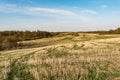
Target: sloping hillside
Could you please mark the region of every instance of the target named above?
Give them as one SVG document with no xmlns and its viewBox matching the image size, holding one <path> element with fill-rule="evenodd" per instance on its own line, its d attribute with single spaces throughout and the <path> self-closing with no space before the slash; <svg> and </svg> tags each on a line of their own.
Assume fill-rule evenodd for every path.
<svg viewBox="0 0 120 80">
<path fill-rule="evenodd" d="M 100 37 L 98 38 L 88 35 L 91 36 L 87 38 L 84 36 L 82 36 L 86 38 L 76 37 L 70 37 L 72 36 L 54 38 L 50 39 L 44 39 L 36 41 L 22 42 L 26 45 L 31 44 L 31 47 L 34 44 L 46 43 L 48 45 L 43 46 L 39 46 L 35 48 L 22 49 L 7 51 L 1 51 L 0 54 L 0 80 L 115 80 L 120 79 L 120 64 L 119 66 L 120 60 L 120 39 L 119 37 L 113 38 L 100 39 Z"/>
</svg>

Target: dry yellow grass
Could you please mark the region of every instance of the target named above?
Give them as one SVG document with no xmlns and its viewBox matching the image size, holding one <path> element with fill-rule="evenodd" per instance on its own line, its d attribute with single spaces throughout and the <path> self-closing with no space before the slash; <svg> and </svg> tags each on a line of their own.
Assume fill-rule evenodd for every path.
<svg viewBox="0 0 120 80">
<path fill-rule="evenodd" d="M 81 38 L 77 37 L 76 38 L 72 38 L 73 41 L 70 42 L 54 44 L 42 47 L 33 48 L 27 49 L 21 49 L 9 51 L 4 51 L 0 52 L 0 79 L 3 80 L 23 80 L 26 78 L 29 80 L 114 80 L 119 79 L 120 75 L 120 39 L 119 37 L 115 38 L 103 39 L 96 39 L 81 41 Z M 64 39 L 63 36 L 62 38 L 46 39 L 38 40 L 38 42 L 48 42 L 54 40 Z M 95 37 L 97 35 L 90 35 Z M 22 42 L 25 43 L 29 43 L 30 41 L 29 42 Z M 30 42 L 35 42 L 37 41 L 32 41 Z M 74 40 L 78 39 L 77 40 L 77 41 Z M 24 77 L 27 76 L 29 77 Z"/>
</svg>

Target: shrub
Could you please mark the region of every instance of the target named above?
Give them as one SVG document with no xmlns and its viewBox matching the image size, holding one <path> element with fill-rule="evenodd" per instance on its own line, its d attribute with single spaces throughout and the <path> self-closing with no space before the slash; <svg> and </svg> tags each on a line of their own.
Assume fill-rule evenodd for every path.
<svg viewBox="0 0 120 80">
<path fill-rule="evenodd" d="M 17 47 L 17 41 L 9 38 L 8 38 L 4 40 L 1 45 L 1 48 L 7 50 L 12 49 Z"/>
</svg>

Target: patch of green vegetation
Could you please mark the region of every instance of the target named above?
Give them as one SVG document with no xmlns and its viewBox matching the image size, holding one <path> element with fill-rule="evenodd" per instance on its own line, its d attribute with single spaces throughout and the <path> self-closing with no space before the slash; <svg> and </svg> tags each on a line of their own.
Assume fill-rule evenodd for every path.
<svg viewBox="0 0 120 80">
<path fill-rule="evenodd" d="M 6 80 L 14 80 L 14 78 L 18 78 L 20 80 L 35 80 L 35 79 L 31 73 L 30 73 L 28 65 L 23 62 L 27 61 L 30 57 L 31 59 L 31 55 L 32 57 L 33 55 L 36 51 L 32 52 L 26 55 L 20 57 L 16 59 L 13 59 L 10 64 L 10 70 L 7 74 L 7 76 Z"/>
<path fill-rule="evenodd" d="M 115 45 L 120 46 L 120 43 L 115 43 Z"/>
<path fill-rule="evenodd" d="M 96 66 L 89 66 L 91 65 L 88 66 L 87 64 L 86 68 L 83 68 L 87 70 L 87 73 L 80 73 L 82 72 L 76 73 L 76 71 L 72 70 L 69 71 L 65 73 L 61 70 L 59 70 L 59 73 L 53 74 L 51 74 L 51 73 L 48 68 L 47 70 L 48 74 L 47 72 L 48 75 L 46 75 L 43 73 L 41 77 L 41 79 L 48 80 L 67 80 L 65 79 L 72 80 L 104 80 L 109 79 L 107 78 L 113 79 L 113 75 L 112 77 L 110 73 L 108 72 L 110 71 L 106 71 L 100 70 L 100 71 L 99 73 Z"/>
<path fill-rule="evenodd" d="M 80 46 L 76 44 L 74 44 L 73 47 L 73 49 L 77 50 L 82 49 L 84 50 L 85 49 L 84 46 L 86 45 L 82 44 L 80 45 L 82 46 Z"/>
<path fill-rule="evenodd" d="M 81 48 L 76 44 L 74 44 L 73 47 L 73 49 L 77 50 Z"/>
<path fill-rule="evenodd" d="M 66 38 L 62 39 L 63 40 L 72 40 L 72 37 L 64 37 Z"/>
<path fill-rule="evenodd" d="M 7 75 L 7 79 L 5 80 L 14 80 L 15 77 L 19 79 L 20 80 L 35 80 L 35 79 L 32 74 L 31 74 L 27 65 L 21 62 L 17 62 L 17 60 L 13 60 L 10 65 L 10 71 Z"/>
<path fill-rule="evenodd" d="M 5 66 L 0 66 L 0 69 L 5 68 Z"/>
<path fill-rule="evenodd" d="M 118 66 L 117 68 L 115 67 L 111 68 L 113 69 L 113 73 L 111 74 L 115 77 L 113 78 L 120 77 L 120 68 Z M 114 66 L 117 66 L 119 64 L 115 64 L 113 63 Z"/>
<path fill-rule="evenodd" d="M 40 66 L 44 68 L 50 68 L 52 66 L 50 64 L 46 63 L 42 63 Z"/>
<path fill-rule="evenodd" d="M 54 57 L 58 58 L 63 57 L 70 55 L 68 51 L 64 50 L 59 50 L 55 48 L 50 48 L 46 50 L 49 52 L 46 53 L 48 57 Z"/>
<path fill-rule="evenodd" d="M 92 64 L 88 62 L 84 62 L 86 63 L 83 63 L 83 68 L 87 70 L 87 74 L 84 74 L 82 75 L 84 79 L 81 80 L 106 80 L 108 78 L 112 79 L 113 77 L 112 73 L 108 70 L 109 66 L 109 64 L 104 65 L 106 66 L 99 67 L 101 66 L 97 63 L 98 64 Z"/>
<path fill-rule="evenodd" d="M 110 36 L 106 35 L 100 35 L 96 36 L 96 39 L 104 39 L 111 38 L 115 38 L 117 36 L 108 35 Z"/>
<path fill-rule="evenodd" d="M 115 78 L 116 77 L 120 77 L 120 71 L 115 71 L 117 72 L 113 74 Z"/>
<path fill-rule="evenodd" d="M 83 48 L 85 45 L 83 44 L 79 47 Z"/>
</svg>

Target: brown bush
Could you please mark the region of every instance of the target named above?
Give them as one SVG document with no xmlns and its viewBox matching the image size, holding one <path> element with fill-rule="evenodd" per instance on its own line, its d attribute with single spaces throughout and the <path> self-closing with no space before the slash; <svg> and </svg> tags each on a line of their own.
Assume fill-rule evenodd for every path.
<svg viewBox="0 0 120 80">
<path fill-rule="evenodd" d="M 1 46 L 3 50 L 4 49 L 7 50 L 12 49 L 17 47 L 17 41 L 15 40 L 13 40 L 9 38 L 8 38 L 3 41 Z"/>
</svg>

